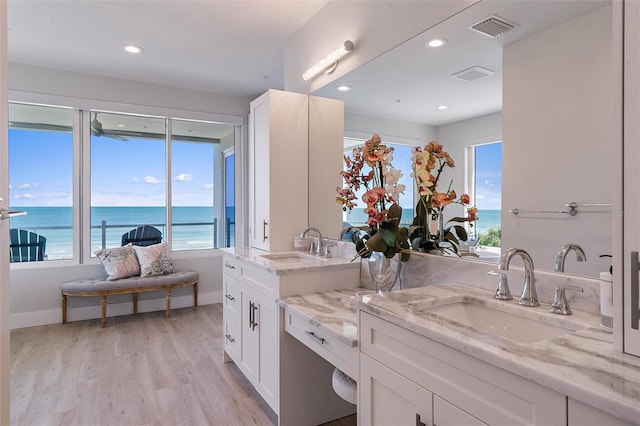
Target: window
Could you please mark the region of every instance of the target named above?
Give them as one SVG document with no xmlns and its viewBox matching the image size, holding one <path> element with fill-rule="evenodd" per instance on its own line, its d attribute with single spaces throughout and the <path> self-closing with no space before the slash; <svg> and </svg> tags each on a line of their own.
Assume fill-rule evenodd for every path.
<svg viewBox="0 0 640 426">
<path fill-rule="evenodd" d="M 399 182 L 405 185 L 406 189 L 399 199 L 399 204 L 403 209 L 401 221 L 401 225 L 406 226 L 410 226 L 413 220 L 415 203 L 413 195 L 414 183 L 411 176 L 412 170 L 411 162 L 412 148 L 411 146 L 388 143 L 383 141 L 384 144 L 394 148 L 392 165 L 397 169 L 401 170 L 403 174 Z M 362 200 L 362 196 L 367 190 L 362 188 L 355 194 L 358 198 L 356 207 L 350 212 L 345 212 L 343 216 L 343 221 L 356 226 L 366 225 L 367 221 L 367 216 L 363 211 L 366 206 Z M 354 139 L 345 138 L 345 145 L 344 154 L 352 157 L 352 152 L 353 148 L 361 145 L 366 141 Z"/>
<path fill-rule="evenodd" d="M 470 146 L 470 158 L 474 160 L 469 162 L 473 169 L 470 174 L 471 178 L 471 188 L 472 204 L 479 208 L 478 215 L 479 219 L 474 225 L 474 236 L 480 237 L 480 245 L 500 247 L 501 225 L 501 182 L 502 146 L 501 142 Z"/>
<path fill-rule="evenodd" d="M 27 211 L 27 215 L 10 219 L 10 228 L 35 233 L 45 238 L 43 260 L 70 259 L 74 257 L 73 198 L 73 131 L 74 113 L 72 109 L 59 107 L 14 103 L 9 103 L 9 133 L 8 138 L 9 182 L 10 188 L 9 197 L 11 209 Z M 20 261 L 17 257 L 11 261 Z"/>
<path fill-rule="evenodd" d="M 224 183 L 225 181 L 225 247 L 233 247 L 235 244 L 235 155 L 233 150 L 225 152 L 224 167 L 225 173 Z"/>
<path fill-rule="evenodd" d="M 171 191 L 172 195 L 172 250 L 186 250 L 219 247 L 223 244 L 220 237 L 224 224 L 217 218 L 224 218 L 225 214 L 223 207 L 224 201 L 222 167 L 221 140 L 231 135 L 233 140 L 234 126 L 222 125 L 214 123 L 172 119 L 171 165 L 172 175 Z"/>
<path fill-rule="evenodd" d="M 91 111 L 90 169 L 91 177 L 91 252 L 108 247 L 120 246 L 122 235 L 141 225 L 151 225 L 160 230 L 166 241 L 166 159 L 165 122 L 164 118 L 119 114 Z"/>
<path fill-rule="evenodd" d="M 230 184 L 233 189 L 233 152 L 237 126 L 241 125 L 242 118 L 218 116 L 234 124 L 223 124 L 202 120 L 210 115 L 191 113 L 198 120 L 94 110 L 89 110 L 11 102 L 9 106 L 10 131 L 9 144 L 10 207 L 15 210 L 27 210 L 28 216 L 11 218 L 11 228 L 26 230 L 18 235 L 32 232 L 46 238 L 45 255 L 48 260 L 75 259 L 82 262 L 85 257 L 95 257 L 94 252 L 103 248 L 120 246 L 125 233 L 144 225 L 156 227 L 173 251 L 217 248 L 233 242 L 233 224 L 225 220 L 235 214 L 233 191 L 226 193 L 225 176 L 231 176 Z M 86 247 L 80 256 L 80 246 Z"/>
</svg>

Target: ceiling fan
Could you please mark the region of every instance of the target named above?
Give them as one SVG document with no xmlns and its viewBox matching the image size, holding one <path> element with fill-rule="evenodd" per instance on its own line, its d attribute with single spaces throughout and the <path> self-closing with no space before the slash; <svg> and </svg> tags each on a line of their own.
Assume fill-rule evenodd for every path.
<svg viewBox="0 0 640 426">
<path fill-rule="evenodd" d="M 128 139 L 124 136 L 117 130 L 103 130 L 103 124 L 98 119 L 98 112 L 93 112 L 94 116 L 90 123 L 92 136 L 96 136 L 99 137 L 104 136 L 123 141 L 128 141 Z"/>
</svg>

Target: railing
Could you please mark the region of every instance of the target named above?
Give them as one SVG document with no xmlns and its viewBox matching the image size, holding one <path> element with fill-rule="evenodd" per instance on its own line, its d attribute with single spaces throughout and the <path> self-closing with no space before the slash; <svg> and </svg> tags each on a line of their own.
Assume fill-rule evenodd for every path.
<svg viewBox="0 0 640 426">
<path fill-rule="evenodd" d="M 19 229 L 25 229 L 42 235 L 47 238 L 47 242 L 46 253 L 49 253 L 48 259 L 63 259 L 72 257 L 73 237 L 71 233 L 53 232 L 48 233 L 43 231 L 73 231 L 73 226 L 24 226 Z M 144 224 L 108 224 L 107 221 L 103 221 L 98 225 L 92 225 L 90 239 L 94 250 L 100 248 L 105 249 L 109 245 L 120 245 L 122 234 L 128 231 Z M 212 226 L 212 248 L 218 248 L 218 219 L 214 218 L 212 222 L 200 222 L 178 223 L 172 224 L 172 228 L 202 226 Z M 235 237 L 235 222 L 227 218 L 225 225 L 225 230 L 224 243 L 226 247 L 232 247 Z M 163 233 L 163 239 L 166 239 L 166 231 L 167 225 L 163 223 L 144 223 L 158 228 Z M 172 241 L 175 248 L 175 243 L 187 245 L 188 241 L 180 238 L 176 239 L 176 234 L 174 231 Z M 113 234 L 108 238 L 109 231 L 113 232 L 118 229 L 122 229 L 122 233 L 118 233 L 117 238 Z M 94 240 L 93 231 L 100 230 L 100 235 L 96 235 Z M 99 247 L 93 246 L 99 240 Z M 54 254 L 58 251 L 58 255 Z"/>
</svg>

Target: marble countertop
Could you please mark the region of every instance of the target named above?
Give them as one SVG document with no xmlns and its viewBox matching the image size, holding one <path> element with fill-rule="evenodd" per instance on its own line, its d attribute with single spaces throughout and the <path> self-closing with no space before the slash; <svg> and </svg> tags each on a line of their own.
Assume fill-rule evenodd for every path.
<svg viewBox="0 0 640 426">
<path fill-rule="evenodd" d="M 263 267 L 273 273 L 279 275 L 293 272 L 306 271 L 316 271 L 330 268 L 334 269 L 339 268 L 360 268 L 359 262 L 351 262 L 352 259 L 338 256 L 332 257 L 323 257 L 309 254 L 305 252 L 290 251 L 282 252 L 270 252 L 247 247 L 245 248 L 226 248 L 222 249 L 224 252 L 243 260 L 248 261 Z M 298 260 L 292 256 L 299 256 Z"/>
<path fill-rule="evenodd" d="M 361 288 L 352 288 L 321 293 L 317 293 L 284 297 L 279 300 L 281 306 L 307 318 L 311 324 L 331 333 L 339 339 L 352 347 L 356 347 L 358 343 L 357 312 L 357 308 L 352 302 L 355 295 L 360 292 L 371 292 Z"/>
<path fill-rule="evenodd" d="M 509 301 L 495 301 L 492 291 L 460 284 L 451 283 L 442 285 L 423 287 L 388 293 L 384 296 L 370 295 L 358 297 L 357 304 L 359 308 L 423 336 L 463 352 L 618 417 L 635 424 L 640 420 L 640 358 L 614 351 L 612 334 L 600 328 L 598 316 L 574 311 L 574 316 L 564 317 L 548 313 L 549 305 L 532 308 L 518 306 L 516 299 Z M 513 340 L 475 331 L 428 312 L 427 308 L 465 299 L 465 298 L 484 299 L 487 304 L 506 303 L 505 309 L 543 320 L 551 315 L 552 321 L 565 321 L 569 324 L 578 323 L 587 328 L 551 339 L 533 343 L 521 343 Z"/>
</svg>

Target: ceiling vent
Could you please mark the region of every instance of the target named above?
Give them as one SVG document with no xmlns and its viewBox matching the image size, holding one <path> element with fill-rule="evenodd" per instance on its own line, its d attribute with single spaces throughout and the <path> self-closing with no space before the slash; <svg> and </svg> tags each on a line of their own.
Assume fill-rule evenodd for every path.
<svg viewBox="0 0 640 426">
<path fill-rule="evenodd" d="M 495 38 L 516 27 L 517 27 L 517 24 L 508 21 L 496 15 L 493 15 L 480 21 L 469 27 L 468 28 L 479 33 L 492 38 Z"/>
<path fill-rule="evenodd" d="M 453 77 L 467 81 L 474 81 L 494 74 L 494 71 L 479 66 L 475 66 L 450 75 Z"/>
</svg>

